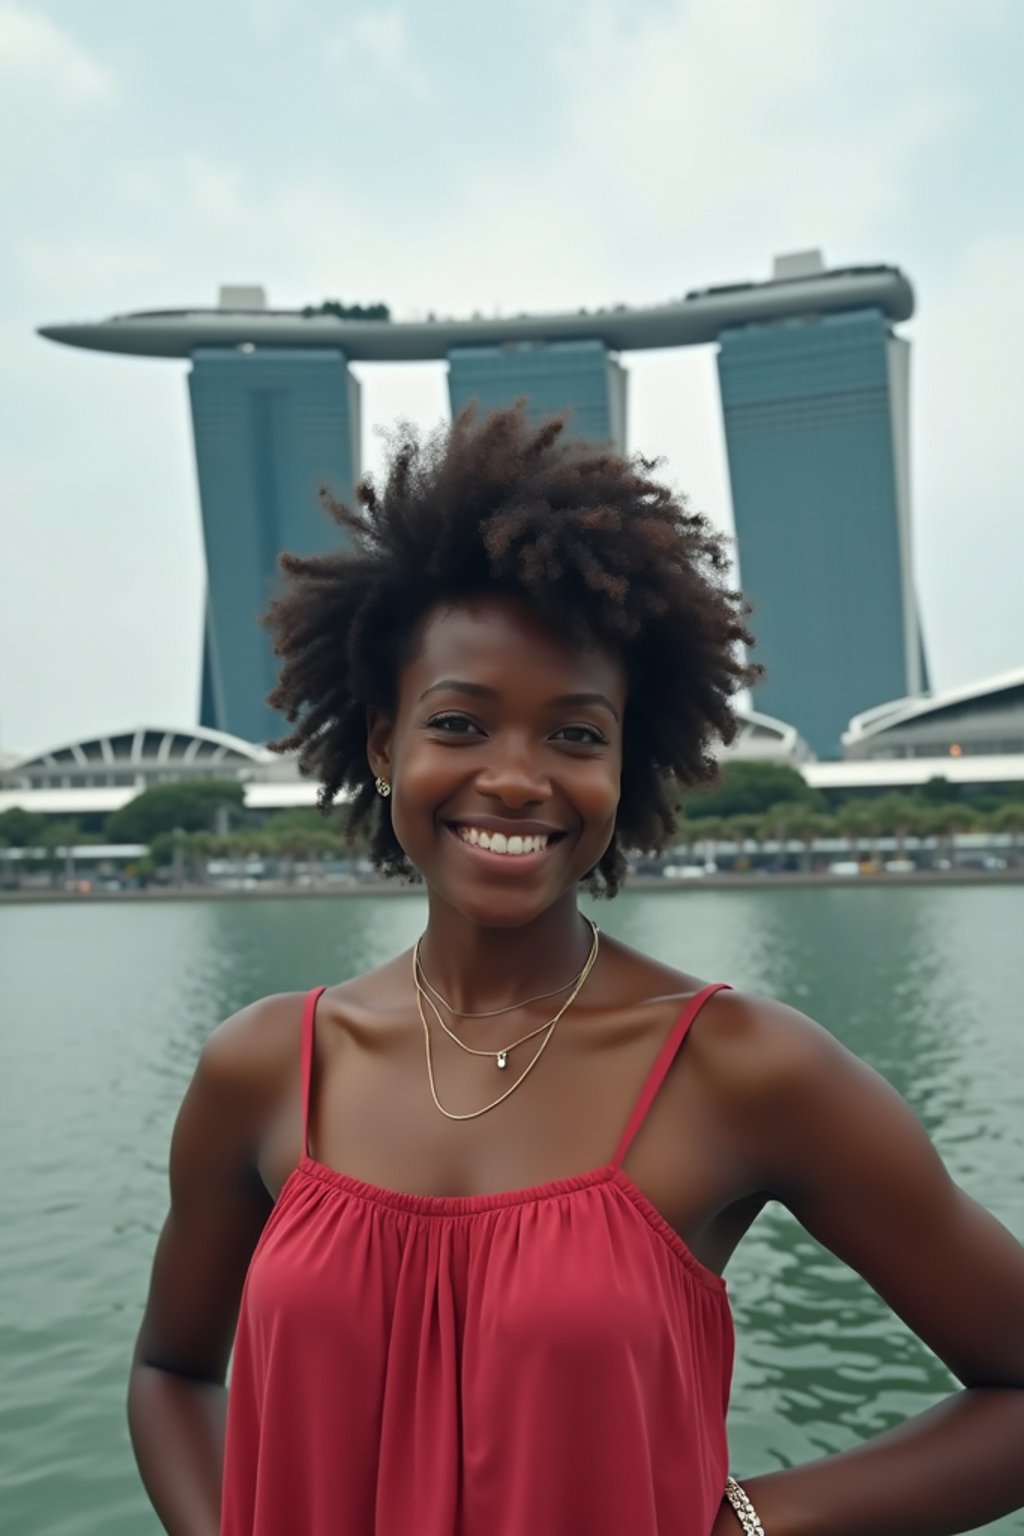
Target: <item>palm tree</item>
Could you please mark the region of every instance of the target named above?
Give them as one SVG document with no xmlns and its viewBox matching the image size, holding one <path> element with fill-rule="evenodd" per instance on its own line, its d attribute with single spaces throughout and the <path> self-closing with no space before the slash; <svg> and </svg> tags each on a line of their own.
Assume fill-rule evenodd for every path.
<svg viewBox="0 0 1024 1536">
<path fill-rule="evenodd" d="M 1018 868 L 1020 864 L 1020 839 L 1024 829 L 1024 801 L 1011 801 L 997 808 L 990 818 L 990 825 L 996 832 L 1008 832 L 1011 837 L 1011 867 Z"/>
<path fill-rule="evenodd" d="M 860 844 L 867 843 L 877 859 L 877 842 L 882 830 L 882 824 L 876 809 L 877 802 L 866 800 L 849 800 L 840 806 L 835 818 L 837 828 L 851 843 L 855 858 L 859 860 L 863 851 Z"/>
<path fill-rule="evenodd" d="M 924 828 L 939 839 L 945 846 L 948 859 L 952 864 L 955 850 L 955 840 L 957 835 L 977 830 L 981 826 L 982 818 L 974 808 L 955 801 L 928 807 L 922 818 Z"/>
<path fill-rule="evenodd" d="M 56 886 L 62 866 L 65 888 L 71 888 L 75 882 L 74 845 L 78 839 L 78 829 L 74 823 L 65 821 L 51 821 L 42 830 L 36 844 L 44 851 L 43 863 L 49 874 L 51 887 Z"/>
<path fill-rule="evenodd" d="M 813 846 L 816 841 L 829 835 L 834 830 L 834 821 L 831 817 L 804 807 L 796 807 L 789 821 L 788 834 L 803 843 L 803 866 L 806 873 L 811 871 L 813 863 Z"/>
<path fill-rule="evenodd" d="M 792 801 L 777 802 L 766 811 L 760 821 L 760 838 L 761 842 L 774 841 L 776 846 L 775 870 L 781 870 L 785 862 L 789 828 L 803 812 L 803 808 L 796 802 Z"/>
<path fill-rule="evenodd" d="M 326 852 L 337 852 L 339 841 L 338 834 L 322 826 L 304 825 L 296 821 L 278 829 L 272 822 L 265 825 L 262 834 L 262 844 L 270 856 L 283 862 L 285 883 L 289 885 L 294 884 L 298 864 L 309 864 Z"/>
<path fill-rule="evenodd" d="M 751 842 L 755 843 L 755 851 L 759 846 L 763 818 L 755 814 L 743 813 L 723 818 L 723 838 L 735 842 L 739 856 L 745 863 L 747 858 L 747 844 Z"/>
<path fill-rule="evenodd" d="M 729 818 L 714 816 L 707 816 L 699 819 L 693 825 L 696 845 L 703 848 L 703 857 L 705 864 L 715 864 L 717 843 L 726 839 L 730 834 Z"/>
<path fill-rule="evenodd" d="M 901 860 L 905 859 L 907 837 L 916 833 L 926 824 L 927 817 L 921 813 L 923 808 L 911 796 L 894 792 L 883 796 L 875 802 L 874 809 L 883 833 L 894 837 L 897 845 L 897 857 Z"/>
<path fill-rule="evenodd" d="M 251 860 L 261 860 L 274 857 L 276 849 L 273 841 L 262 828 L 248 827 L 236 829 L 220 840 L 226 850 L 226 856 L 244 864 Z"/>
<path fill-rule="evenodd" d="M 701 820 L 687 817 L 685 806 L 678 806 L 677 811 L 677 825 L 674 834 L 674 841 L 670 852 L 675 854 L 682 853 L 686 863 L 691 862 L 694 844 L 700 839 Z"/>
<path fill-rule="evenodd" d="M 217 857 L 223 845 L 231 834 L 220 835 L 207 831 L 196 831 L 186 835 L 184 841 L 187 865 L 192 879 L 199 884 L 206 884 L 208 877 L 208 866 L 211 859 Z"/>
</svg>

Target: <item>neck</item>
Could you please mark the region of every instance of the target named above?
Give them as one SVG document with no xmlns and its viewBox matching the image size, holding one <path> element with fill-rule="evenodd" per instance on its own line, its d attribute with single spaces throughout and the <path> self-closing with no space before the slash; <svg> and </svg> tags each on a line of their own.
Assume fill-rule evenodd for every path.
<svg viewBox="0 0 1024 1536">
<path fill-rule="evenodd" d="M 420 947 L 420 959 L 425 976 L 456 1009 L 475 1012 L 509 1006 L 532 994 L 540 993 L 571 983 L 586 961 L 592 942 L 591 928 L 578 911 L 574 892 L 570 892 L 553 907 L 525 925 L 514 927 L 485 927 L 471 922 L 451 907 L 432 896 L 426 929 Z"/>
</svg>

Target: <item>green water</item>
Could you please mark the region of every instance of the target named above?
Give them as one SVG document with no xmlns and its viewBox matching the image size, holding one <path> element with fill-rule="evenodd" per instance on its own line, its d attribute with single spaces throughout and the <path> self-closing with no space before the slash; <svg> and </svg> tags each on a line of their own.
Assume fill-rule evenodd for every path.
<svg viewBox="0 0 1024 1536">
<path fill-rule="evenodd" d="M 0 1318 L 0 1529 L 18 1536 L 153 1536 L 158 1529 L 136 1479 L 123 1420 L 124 1380 L 165 1195 L 166 1152 L 173 1115 L 201 1044 L 215 1022 L 258 994 L 334 980 L 371 966 L 411 941 L 423 922 L 419 896 L 330 900 L 27 906 L 0 908 L 0 1150 L 5 1174 L 0 1212 L 3 1254 Z M 1024 1050 L 1020 1028 L 1024 886 L 994 887 L 632 893 L 599 909 L 604 929 L 686 968 L 786 1000 L 814 1015 L 886 1076 L 914 1105 L 960 1183 L 1024 1237 Z M 743 1473 L 791 1463 L 843 1447 L 927 1406 L 950 1387 L 946 1372 L 858 1279 L 817 1246 L 786 1215 L 770 1210 L 759 1220 L 727 1271 L 739 1336 L 731 1429 L 734 1468 Z M 1024 1516 L 997 1527 L 1024 1536 Z"/>
</svg>

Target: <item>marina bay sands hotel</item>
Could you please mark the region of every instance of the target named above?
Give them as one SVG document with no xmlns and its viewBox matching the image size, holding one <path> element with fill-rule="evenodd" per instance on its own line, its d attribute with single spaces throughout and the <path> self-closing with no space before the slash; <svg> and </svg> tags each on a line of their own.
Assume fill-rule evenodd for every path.
<svg viewBox="0 0 1024 1536">
<path fill-rule="evenodd" d="M 223 289 L 218 308 L 125 314 L 101 322 L 45 326 L 40 334 L 56 342 L 103 351 L 192 360 L 189 380 L 208 581 L 200 722 L 257 743 L 280 731 L 264 701 L 274 681 L 269 642 L 257 621 L 275 584 L 278 551 L 318 552 L 336 535 L 317 502 L 319 485 L 346 496 L 359 475 L 360 391 L 351 362 L 446 361 L 453 413 L 475 398 L 484 411 L 524 396 L 535 416 L 570 408 L 574 433 L 626 447 L 627 375 L 617 354 L 637 349 L 716 344 L 741 584 L 753 603 L 758 658 L 768 670 L 753 700 L 758 709 L 793 725 L 821 758 L 838 756 L 841 733 L 854 714 L 927 687 L 912 569 L 908 437 L 908 342 L 893 331 L 914 309 L 907 277 L 889 265 L 827 270 L 815 251 L 777 259 L 771 281 L 704 289 L 660 306 L 497 318 L 407 322 L 268 308 L 261 289 Z"/>
</svg>

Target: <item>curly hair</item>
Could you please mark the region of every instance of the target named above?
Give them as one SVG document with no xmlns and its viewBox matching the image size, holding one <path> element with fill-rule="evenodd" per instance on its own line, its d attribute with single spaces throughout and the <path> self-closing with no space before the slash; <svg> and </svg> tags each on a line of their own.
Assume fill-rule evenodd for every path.
<svg viewBox="0 0 1024 1536">
<path fill-rule="evenodd" d="M 406 425 L 395 432 L 382 488 L 367 478 L 356 488 L 356 511 L 320 492 L 326 508 L 348 536 L 343 548 L 316 556 L 281 555 L 287 585 L 264 617 L 283 665 L 269 701 L 295 727 L 271 749 L 297 753 L 301 772 L 320 779 L 319 806 L 325 813 L 344 790 L 349 834 L 369 822 L 371 858 L 384 874 L 412 874 L 367 762 L 367 706 L 393 710 L 398 675 L 419 622 L 435 605 L 488 594 L 514 595 L 541 615 L 557 614 L 559 629 L 571 642 L 603 644 L 622 656 L 628 680 L 620 798 L 613 842 L 587 880 L 592 890 L 614 895 L 625 871 L 624 849 L 662 848 L 676 826 L 676 790 L 714 777 L 713 744 L 732 740 L 737 725 L 730 698 L 761 671 L 743 661 L 740 648 L 754 643 L 744 623 L 748 605 L 723 580 L 729 561 L 724 538 L 652 475 L 657 463 L 565 437 L 562 415 L 531 425 L 523 401 L 478 419 L 472 406 L 424 440 Z"/>
</svg>

